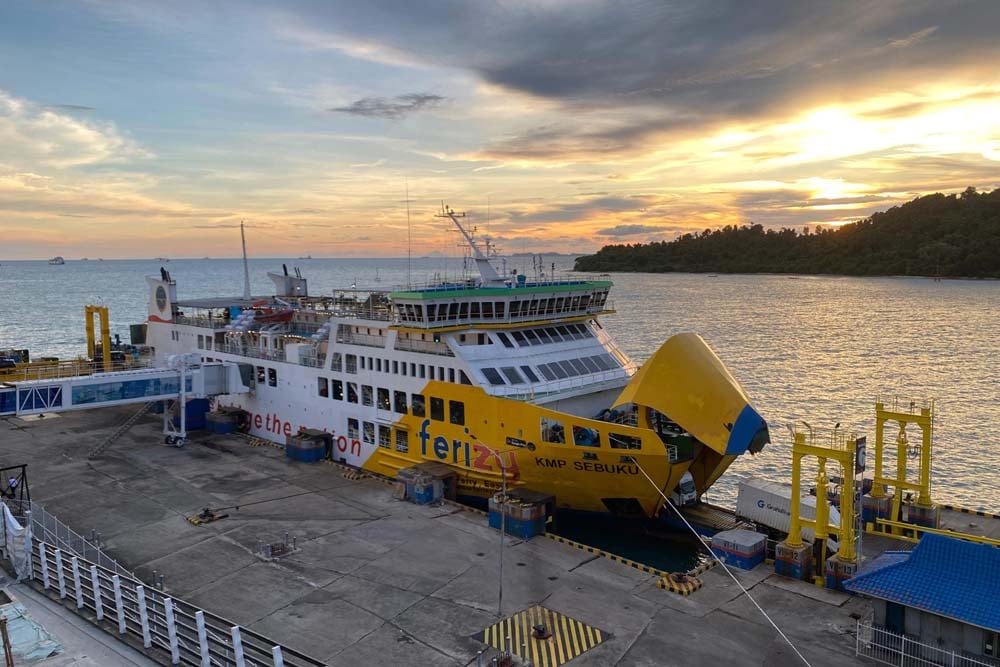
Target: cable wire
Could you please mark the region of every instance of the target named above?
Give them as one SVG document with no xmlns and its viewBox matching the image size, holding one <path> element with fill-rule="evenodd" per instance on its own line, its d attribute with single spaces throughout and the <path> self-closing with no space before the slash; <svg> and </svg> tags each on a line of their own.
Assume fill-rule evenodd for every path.
<svg viewBox="0 0 1000 667">
<path fill-rule="evenodd" d="M 643 475 L 664 500 L 666 505 L 668 505 L 713 557 L 718 562 L 746 596 L 767 620 L 782 638 L 791 648 L 807 667 L 811 667 L 809 662 L 796 647 L 789 638 L 757 602 L 750 593 L 735 576 L 723 561 L 712 551 L 710 546 L 705 540 L 691 525 L 678 509 L 649 476 L 634 457 L 630 457 Z"/>
</svg>

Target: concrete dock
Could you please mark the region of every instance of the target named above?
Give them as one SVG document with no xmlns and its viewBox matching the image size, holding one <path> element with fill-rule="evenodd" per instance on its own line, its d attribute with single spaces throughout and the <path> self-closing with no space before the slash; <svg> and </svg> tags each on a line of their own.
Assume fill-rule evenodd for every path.
<svg viewBox="0 0 1000 667">
<path fill-rule="evenodd" d="M 389 486 L 372 479 L 349 480 L 336 465 L 294 463 L 272 447 L 252 447 L 241 437 L 200 434 L 181 450 L 163 445 L 159 419 L 145 418 L 97 460 L 86 460 L 87 451 L 131 413 L 126 409 L 71 413 L 30 421 L 0 421 L 0 451 L 5 466 L 27 462 L 31 499 L 84 535 L 97 530 L 107 551 L 147 582 L 162 573 L 168 592 L 332 665 L 405 664 L 474 665 L 484 630 L 497 622 L 499 534 L 487 526 L 484 516 L 448 505 L 420 506 L 392 499 Z M 504 553 L 503 616 L 540 606 L 598 630 L 601 643 L 573 657 L 569 665 L 798 665 L 803 664 L 720 567 L 703 573 L 704 587 L 686 597 L 656 588 L 654 576 L 542 537 L 529 541 L 507 538 Z M 736 575 L 814 666 L 867 664 L 854 656 L 856 620 L 871 616 L 865 601 L 776 576 L 766 567 Z M 282 542 L 287 532 L 298 550 L 282 559 L 267 561 L 256 555 L 257 544 Z M 229 508 L 225 519 L 196 527 L 185 518 L 206 507 Z"/>
</svg>

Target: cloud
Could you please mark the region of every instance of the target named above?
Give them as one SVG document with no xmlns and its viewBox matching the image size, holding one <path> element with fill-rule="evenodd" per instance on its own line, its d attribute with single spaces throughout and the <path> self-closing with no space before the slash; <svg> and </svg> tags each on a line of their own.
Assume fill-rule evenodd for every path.
<svg viewBox="0 0 1000 667">
<path fill-rule="evenodd" d="M 331 108 L 328 111 L 358 115 L 363 117 L 397 119 L 409 114 L 432 108 L 439 105 L 445 98 L 439 95 L 424 93 L 410 93 L 389 98 L 383 97 L 366 97 L 358 100 L 347 106 Z"/>
<path fill-rule="evenodd" d="M 469 71 L 488 88 L 551 102 L 557 108 L 549 124 L 535 122 L 513 135 L 488 141 L 478 159 L 519 160 L 582 160 L 646 150 L 673 137 L 708 131 L 724 123 L 764 120 L 834 99 L 856 99 L 891 89 L 951 79 L 976 80 L 994 76 L 1000 49 L 993 27 L 1000 21 L 1000 3 L 984 0 L 919 3 L 888 0 L 877 4 L 856 0 L 828 3 L 804 3 L 797 0 L 768 0 L 752 5 L 735 0 L 706 3 L 636 0 L 611 3 L 574 0 L 552 0 L 542 3 L 501 3 L 471 4 L 458 0 L 428 4 L 399 1 L 364 3 L 332 0 L 300 10 L 294 20 L 308 32 L 284 35 L 312 48 L 331 48 L 374 63 Z M 482 26 L 490 26 L 490 39 L 482 39 Z"/>
<path fill-rule="evenodd" d="M 128 137 L 120 133 L 113 124 L 83 121 L 39 106 L 0 90 L 0 143 L 3 147 L 3 159 L 27 169 L 46 167 L 64 168 L 105 163 L 119 163 L 130 159 L 151 157 L 150 153 Z"/>
<path fill-rule="evenodd" d="M 74 112 L 88 112 L 97 110 L 93 107 L 73 104 L 54 104 L 52 105 L 46 105 L 45 108 L 50 110 Z"/>
<path fill-rule="evenodd" d="M 595 234 L 603 236 L 621 237 L 649 233 L 657 233 L 666 231 L 665 228 L 658 226 L 638 224 L 622 224 L 614 227 L 597 230 Z"/>
</svg>

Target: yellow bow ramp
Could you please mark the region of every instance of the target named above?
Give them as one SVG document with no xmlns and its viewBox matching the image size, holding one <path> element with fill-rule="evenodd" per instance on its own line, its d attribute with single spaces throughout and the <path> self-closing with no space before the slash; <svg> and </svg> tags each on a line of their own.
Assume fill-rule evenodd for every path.
<svg viewBox="0 0 1000 667">
<path fill-rule="evenodd" d="M 615 407 L 631 403 L 652 408 L 665 415 L 722 457 L 739 455 L 747 451 L 758 452 L 769 440 L 766 422 L 750 404 L 749 397 L 717 356 L 699 335 L 690 332 L 673 336 L 663 344 L 655 354 L 645 362 L 619 396 Z"/>
</svg>

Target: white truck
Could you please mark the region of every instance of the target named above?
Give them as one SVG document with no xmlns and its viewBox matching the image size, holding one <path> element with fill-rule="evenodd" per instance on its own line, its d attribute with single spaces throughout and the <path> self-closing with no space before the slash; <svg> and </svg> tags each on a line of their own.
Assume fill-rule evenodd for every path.
<svg viewBox="0 0 1000 667">
<path fill-rule="evenodd" d="M 677 507 L 681 507 L 693 504 L 697 502 L 697 493 L 691 473 L 685 472 L 677 486 L 670 495 L 670 500 L 673 505 Z"/>
<path fill-rule="evenodd" d="M 790 527 L 791 485 L 752 477 L 739 483 L 736 511 L 738 516 L 787 535 Z M 809 519 L 815 519 L 816 507 L 816 497 L 808 494 L 800 498 L 800 516 Z M 829 525 L 840 526 L 840 514 L 837 508 L 828 504 L 829 512 Z M 813 541 L 815 532 L 810 528 L 802 528 L 803 539 Z M 835 535 L 828 539 L 828 548 L 836 550 Z"/>
</svg>

